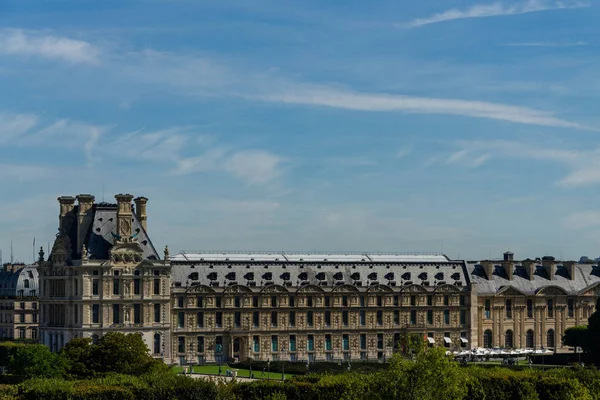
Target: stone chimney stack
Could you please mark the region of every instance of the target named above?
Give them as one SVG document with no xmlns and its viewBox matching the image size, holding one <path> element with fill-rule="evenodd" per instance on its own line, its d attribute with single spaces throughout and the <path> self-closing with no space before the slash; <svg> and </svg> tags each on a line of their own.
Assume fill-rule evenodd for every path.
<svg viewBox="0 0 600 400">
<path fill-rule="evenodd" d="M 77 225 L 77 246 L 76 253 L 80 254 L 85 240 L 85 236 L 89 229 L 92 222 L 92 210 L 95 198 L 93 195 L 87 194 L 81 194 L 76 197 L 78 202 Z"/>
<path fill-rule="evenodd" d="M 549 280 L 554 280 L 554 278 L 556 270 L 555 258 L 550 256 L 546 256 L 542 258 L 542 264 L 547 273 Z"/>
<path fill-rule="evenodd" d="M 494 263 L 491 261 L 481 261 L 481 265 L 482 265 L 484 269 L 488 280 L 491 280 L 494 269 Z"/>
<path fill-rule="evenodd" d="M 133 198 L 133 196 L 129 194 L 118 194 L 114 196 L 117 201 L 117 234 L 124 238 L 129 238 L 132 234 L 132 207 L 131 203 Z"/>
<path fill-rule="evenodd" d="M 567 271 L 569 276 L 569 280 L 575 280 L 576 266 L 576 262 L 574 261 L 564 261 L 563 264 Z"/>
<path fill-rule="evenodd" d="M 135 205 L 135 209 L 136 215 L 142 226 L 145 231 L 147 230 L 147 217 L 146 206 L 148 199 L 144 197 L 138 197 L 134 199 Z"/>
<path fill-rule="evenodd" d="M 514 268 L 513 253 L 509 251 L 508 251 L 504 253 L 504 255 L 502 264 L 509 281 L 513 279 Z"/>
<path fill-rule="evenodd" d="M 60 207 L 59 222 L 59 230 L 64 230 L 68 229 L 68 224 L 66 223 L 68 218 L 72 218 L 72 212 L 74 208 L 75 198 L 71 196 L 62 196 L 57 199 L 59 202 Z"/>
<path fill-rule="evenodd" d="M 522 262 L 523 267 L 524 267 L 527 272 L 529 280 L 532 281 L 534 280 L 534 276 L 536 268 L 536 266 L 535 261 L 531 260 L 532 259 L 527 259 Z"/>
</svg>

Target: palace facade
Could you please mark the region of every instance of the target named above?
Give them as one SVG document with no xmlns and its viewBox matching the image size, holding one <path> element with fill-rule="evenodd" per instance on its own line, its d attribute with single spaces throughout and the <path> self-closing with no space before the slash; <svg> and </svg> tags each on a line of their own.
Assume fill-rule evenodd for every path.
<svg viewBox="0 0 600 400">
<path fill-rule="evenodd" d="M 2 272 L 0 272 L 0 339 L 38 340 L 38 273 L 35 265 L 27 265 L 20 263 L 4 263 Z"/>
<path fill-rule="evenodd" d="M 88 337 L 94 340 L 111 331 L 141 334 L 153 356 L 177 364 L 222 362 L 233 359 L 309 361 L 385 360 L 395 352 L 402 333 L 418 333 L 432 346 L 442 346 L 452 351 L 481 347 L 546 348 L 562 351 L 561 336 L 566 328 L 586 323 L 594 308 L 600 276 L 598 265 L 558 262 L 550 257 L 538 260 L 514 261 L 512 253 L 506 253 L 501 261 L 466 262 L 450 260 L 445 255 L 428 254 L 222 253 L 186 252 L 170 256 L 166 247 L 161 260 L 147 233 L 146 198 L 120 194 L 115 197 L 116 203 L 95 203 L 92 195 L 60 196 L 59 231 L 47 261 L 41 251 L 38 267 L 40 280 L 40 340 L 56 352 L 73 337 Z"/>
</svg>

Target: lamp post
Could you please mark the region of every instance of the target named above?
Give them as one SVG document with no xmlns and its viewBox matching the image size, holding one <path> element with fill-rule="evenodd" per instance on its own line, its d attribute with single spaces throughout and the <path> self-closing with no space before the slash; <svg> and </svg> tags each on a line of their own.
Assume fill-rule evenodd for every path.
<svg viewBox="0 0 600 400">
<path fill-rule="evenodd" d="M 270 380 L 270 358 L 268 358 L 267 361 L 268 370 L 267 379 Z"/>
<path fill-rule="evenodd" d="M 285 379 L 285 361 L 283 355 L 285 349 L 282 345 L 281 350 L 282 356 L 281 361 L 282 359 L 282 381 L 286 380 Z"/>
<path fill-rule="evenodd" d="M 190 366 L 189 371 L 191 375 L 193 372 L 194 359 L 193 350 L 193 343 L 190 342 L 189 347 L 190 357 L 191 363 L 190 361 Z"/>
<path fill-rule="evenodd" d="M 249 378 L 252 378 L 252 358 L 249 358 Z"/>
</svg>

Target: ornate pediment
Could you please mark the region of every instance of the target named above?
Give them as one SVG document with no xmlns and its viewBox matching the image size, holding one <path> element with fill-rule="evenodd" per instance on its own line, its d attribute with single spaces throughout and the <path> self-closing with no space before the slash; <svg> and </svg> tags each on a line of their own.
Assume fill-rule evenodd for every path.
<svg viewBox="0 0 600 400">
<path fill-rule="evenodd" d="M 266 293 L 289 293 L 289 292 L 285 287 L 278 285 L 272 284 L 274 285 L 269 285 L 264 287 L 261 291 L 261 292 Z"/>
<path fill-rule="evenodd" d="M 252 291 L 251 289 L 246 286 L 242 285 L 233 285 L 228 287 L 223 291 L 226 293 L 251 293 Z"/>
<path fill-rule="evenodd" d="M 596 282 L 588 286 L 579 292 L 578 295 L 583 296 L 600 296 L 600 282 Z"/>
<path fill-rule="evenodd" d="M 303 285 L 305 286 L 301 286 L 297 291 L 299 293 L 314 292 L 323 293 L 324 291 L 323 289 L 317 286 L 313 285 Z"/>
<path fill-rule="evenodd" d="M 462 291 L 456 287 L 452 285 L 444 284 L 446 285 L 441 285 L 435 288 L 435 291 L 438 292 L 451 292 L 455 293 L 460 292 Z"/>
<path fill-rule="evenodd" d="M 548 287 L 543 287 L 539 289 L 536 291 L 536 295 L 554 296 L 562 296 L 567 295 L 566 291 L 563 289 L 557 286 L 546 286 Z"/>
<path fill-rule="evenodd" d="M 355 286 L 344 284 L 345 285 L 340 285 L 333 288 L 332 291 L 333 292 L 351 293 L 355 293 L 359 291 Z"/>
<path fill-rule="evenodd" d="M 388 286 L 386 285 L 375 285 L 370 287 L 369 286 L 368 292 L 385 293 L 389 293 L 394 291 Z"/>
<path fill-rule="evenodd" d="M 403 292 L 416 293 L 425 293 L 428 291 L 423 286 L 415 284 L 411 285 L 408 285 L 403 287 L 402 290 Z"/>
<path fill-rule="evenodd" d="M 511 296 L 509 297 L 516 296 L 522 296 L 525 294 L 511 286 L 502 286 L 496 294 L 498 296 Z"/>
<path fill-rule="evenodd" d="M 196 285 L 194 285 L 190 287 L 186 290 L 186 292 L 191 293 L 215 293 L 214 289 L 208 286 L 200 284 Z"/>
<path fill-rule="evenodd" d="M 122 238 L 124 239 L 117 240 L 113 246 L 109 251 L 110 260 L 115 264 L 140 264 L 143 260 L 143 249 L 137 241 L 136 239 L 128 238 Z"/>
</svg>

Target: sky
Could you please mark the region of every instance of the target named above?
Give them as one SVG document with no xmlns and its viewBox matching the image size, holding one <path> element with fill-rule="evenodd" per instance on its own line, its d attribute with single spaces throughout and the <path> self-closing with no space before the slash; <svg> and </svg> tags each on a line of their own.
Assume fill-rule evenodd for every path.
<svg viewBox="0 0 600 400">
<path fill-rule="evenodd" d="M 116 192 L 148 197 L 148 231 L 157 249 L 169 245 L 172 254 L 182 250 L 442 252 L 456 259 L 497 258 L 510 249 L 517 259 L 550 255 L 563 259 L 600 256 L 600 114 L 600 4 L 595 0 L 555 0 L 303 1 L 269 0 L 238 1 L 170 0 L 1 0 L 0 5 L 0 186 L 0 244 L 5 262 L 10 259 L 10 242 L 17 260 L 32 262 L 34 237 L 38 248 L 52 242 L 58 227 L 58 196 L 92 193 L 98 201 L 113 201 Z"/>
</svg>

